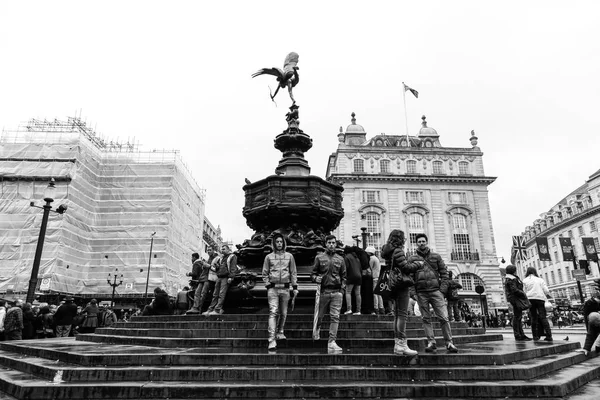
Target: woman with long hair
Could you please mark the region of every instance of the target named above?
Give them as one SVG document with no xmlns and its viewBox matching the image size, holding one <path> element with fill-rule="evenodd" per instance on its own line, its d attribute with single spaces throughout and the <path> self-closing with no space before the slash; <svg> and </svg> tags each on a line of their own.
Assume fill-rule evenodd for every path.
<svg viewBox="0 0 600 400">
<path fill-rule="evenodd" d="M 408 347 L 406 333 L 406 323 L 408 315 L 409 295 L 409 287 L 399 289 L 392 293 L 395 304 L 394 319 L 394 337 L 395 343 L 394 350 L 394 354 L 414 356 L 418 353 Z M 405 241 L 405 236 L 403 231 L 399 230 L 393 230 L 390 234 L 386 243 L 382 249 L 382 256 L 386 261 L 385 269 L 397 268 L 401 270 L 406 265 L 406 258 L 403 248 Z"/>
<path fill-rule="evenodd" d="M 541 334 L 545 334 L 544 341 L 553 341 L 552 334 L 546 313 L 545 305 L 545 301 L 550 297 L 550 293 L 544 280 L 538 276 L 536 269 L 533 267 L 529 267 L 526 272 L 526 275 L 523 281 L 524 290 L 531 304 L 530 313 L 531 311 L 532 335 L 534 340 L 540 340 Z"/>
</svg>

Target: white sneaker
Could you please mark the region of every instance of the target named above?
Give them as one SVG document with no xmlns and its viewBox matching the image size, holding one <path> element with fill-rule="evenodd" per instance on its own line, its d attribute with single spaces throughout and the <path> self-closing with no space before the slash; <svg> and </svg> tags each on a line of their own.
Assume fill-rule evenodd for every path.
<svg viewBox="0 0 600 400">
<path fill-rule="evenodd" d="M 340 347 L 339 347 L 335 341 L 331 341 L 333 342 L 328 343 L 328 354 L 340 353 L 344 350 Z"/>
<path fill-rule="evenodd" d="M 353 313 L 351 312 L 353 311 L 349 310 L 345 312 L 344 315 L 350 315 Z"/>
<path fill-rule="evenodd" d="M 312 338 L 315 342 L 316 341 L 320 340 L 320 334 L 318 331 L 315 336 L 314 334 Z"/>
<path fill-rule="evenodd" d="M 361 312 L 360 311 L 353 314 L 354 315 L 361 315 Z"/>
<path fill-rule="evenodd" d="M 283 334 L 285 333 L 278 333 L 276 336 L 276 340 L 285 340 L 287 339 L 285 335 Z"/>
<path fill-rule="evenodd" d="M 271 351 L 276 350 L 277 347 L 276 340 L 269 340 L 268 345 L 268 350 Z"/>
<path fill-rule="evenodd" d="M 209 315 L 211 311 L 208 310 L 204 312 L 203 311 L 202 315 L 207 316 Z"/>
<path fill-rule="evenodd" d="M 216 311 L 212 311 L 207 314 L 209 315 L 220 315 L 221 313 Z"/>
</svg>

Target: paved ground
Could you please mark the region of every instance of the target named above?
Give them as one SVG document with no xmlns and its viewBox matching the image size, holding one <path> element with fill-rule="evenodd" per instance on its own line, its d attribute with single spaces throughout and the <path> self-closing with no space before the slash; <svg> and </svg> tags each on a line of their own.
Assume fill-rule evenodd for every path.
<svg viewBox="0 0 600 400">
<path fill-rule="evenodd" d="M 552 328 L 552 332 L 554 340 L 564 340 L 568 337 L 570 341 L 575 341 L 580 343 L 582 348 L 585 340 L 586 332 L 584 325 L 573 325 L 575 326 L 558 329 L 557 327 Z M 506 328 L 489 328 L 485 331 L 488 333 L 502 333 L 504 340 L 514 340 L 514 337 L 511 326 Z M 531 338 L 531 329 L 525 329 L 525 334 Z M 600 394 L 598 398 L 600 399 Z"/>
</svg>

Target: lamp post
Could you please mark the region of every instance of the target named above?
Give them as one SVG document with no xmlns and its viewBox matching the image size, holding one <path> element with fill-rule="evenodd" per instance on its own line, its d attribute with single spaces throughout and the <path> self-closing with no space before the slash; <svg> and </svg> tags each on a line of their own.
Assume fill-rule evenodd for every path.
<svg viewBox="0 0 600 400">
<path fill-rule="evenodd" d="M 157 232 L 153 232 L 151 235 L 151 243 L 150 248 L 149 259 L 147 275 L 147 279 L 145 288 L 144 303 L 145 305 L 147 302 L 147 295 L 148 291 L 149 279 L 151 264 L 152 255 L 153 243 L 153 239 L 156 233 Z"/>
<path fill-rule="evenodd" d="M 56 210 L 52 210 L 51 204 L 54 200 L 56 192 L 55 181 L 52 177 L 44 193 L 44 200 L 46 203 L 43 207 L 36 206 L 34 202 L 30 202 L 30 206 L 43 209 L 43 215 L 34 260 L 26 298 L 26 302 L 33 303 L 35 296 L 35 291 L 38 280 L 38 276 L 41 259 L 49 215 L 50 211 L 56 212 L 58 214 L 63 214 L 67 210 L 67 206 L 61 204 Z"/>
<path fill-rule="evenodd" d="M 362 215 L 361 217 L 361 221 L 360 225 L 362 242 L 362 246 L 363 250 L 366 249 L 367 245 L 367 237 L 368 233 L 367 230 L 367 226 L 366 215 Z"/>
<path fill-rule="evenodd" d="M 120 277 L 118 275 L 118 268 L 114 270 L 116 271 L 112 279 L 111 277 L 111 273 L 108 274 L 108 276 L 107 281 L 110 286 L 112 286 L 111 307 L 111 308 L 114 307 L 114 300 L 116 287 L 120 286 L 123 282 L 123 274 L 120 275 Z M 117 278 L 119 278 L 119 279 L 119 283 L 117 283 Z"/>
</svg>

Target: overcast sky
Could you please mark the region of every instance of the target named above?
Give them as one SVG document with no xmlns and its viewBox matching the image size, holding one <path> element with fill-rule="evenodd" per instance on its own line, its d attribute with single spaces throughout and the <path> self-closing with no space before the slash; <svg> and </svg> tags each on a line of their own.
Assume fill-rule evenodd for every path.
<svg viewBox="0 0 600 400">
<path fill-rule="evenodd" d="M 300 110 L 301 128 L 313 138 L 313 147 L 306 155 L 314 174 L 324 177 L 328 155 L 336 150 L 338 127 L 347 127 L 352 111 L 369 134 L 405 134 L 401 81 L 420 91 L 419 100 L 407 94 L 409 134 L 417 134 L 423 113 L 438 132 L 443 147 L 469 147 L 470 130 L 475 130 L 484 156 L 485 175 L 499 177 L 488 189 L 498 256 L 510 257 L 511 236 L 518 233 L 599 169 L 600 97 L 600 4 L 596 1 L 504 1 L 500 2 L 464 1 L 320 1 L 316 2 L 250 1 L 0 1 L 0 128 L 13 129 L 30 118 L 63 119 L 78 114 L 107 138 L 133 138 L 147 149 L 179 149 L 198 183 L 207 191 L 206 214 L 213 224 L 222 227 L 224 237 L 238 243 L 252 235 L 242 216 L 244 177 L 254 181 L 272 174 L 282 154 L 273 148 L 273 138 L 286 127 L 284 116 L 291 102 L 284 92 L 277 97 L 277 107 L 269 100 L 269 87 L 276 88 L 271 77 L 249 78 L 252 73 L 263 67 L 281 67 L 288 52 L 299 52 L 301 81 L 294 91 Z"/>
</svg>

